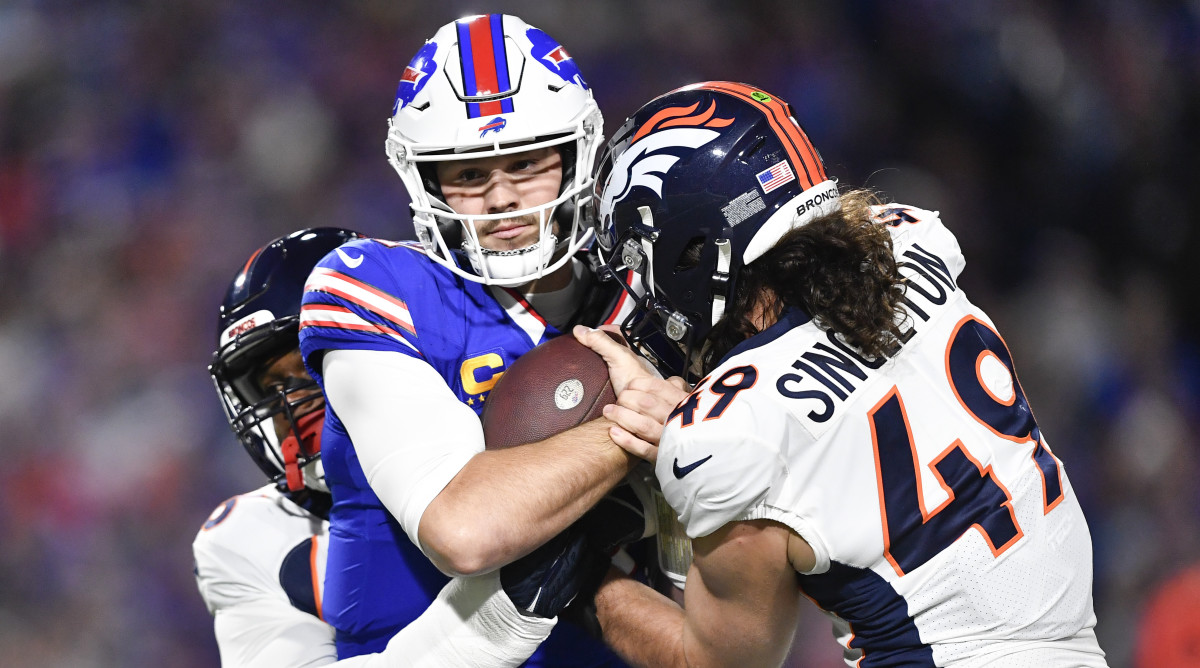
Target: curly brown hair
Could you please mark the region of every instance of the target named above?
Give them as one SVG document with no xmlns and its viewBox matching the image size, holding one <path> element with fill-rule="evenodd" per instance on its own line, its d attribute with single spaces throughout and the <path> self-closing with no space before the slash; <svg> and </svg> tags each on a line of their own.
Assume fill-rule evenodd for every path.
<svg viewBox="0 0 1200 668">
<path fill-rule="evenodd" d="M 908 316 L 902 304 L 905 295 L 904 278 L 898 271 L 887 226 L 872 219 L 871 206 L 882 202 L 869 190 L 855 189 L 841 195 L 841 209 L 788 232 L 764 255 L 741 269 L 727 312 L 711 329 L 702 358 L 702 367 L 707 373 L 735 346 L 761 330 L 754 317 L 760 309 L 768 324 L 776 321 L 786 307 L 797 306 L 812 316 L 818 325 L 833 332 L 866 356 L 878 358 L 894 351 L 902 338 L 902 325 Z"/>
</svg>

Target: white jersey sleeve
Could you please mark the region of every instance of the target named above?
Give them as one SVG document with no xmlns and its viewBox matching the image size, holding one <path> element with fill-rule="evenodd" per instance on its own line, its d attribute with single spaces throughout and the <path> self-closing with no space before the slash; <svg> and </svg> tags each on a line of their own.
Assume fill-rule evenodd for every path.
<svg viewBox="0 0 1200 668">
<path fill-rule="evenodd" d="M 556 623 L 556 618 L 546 619 L 522 615 L 500 588 L 498 571 L 477 577 L 456 577 L 445 585 L 435 600 L 425 612 L 391 639 L 383 653 L 354 657 L 337 663 L 331 668 L 512 668 L 524 662 L 549 635 Z"/>
<path fill-rule="evenodd" d="M 207 607 L 214 618 L 214 628 L 223 667 L 265 668 L 327 665 L 336 659 L 333 629 L 315 616 L 294 607 L 281 581 L 285 561 L 297 548 L 309 552 L 311 564 L 320 566 L 308 584 L 314 599 L 318 602 L 327 524 L 289 501 L 270 485 L 256 491 L 231 498 L 216 509 L 193 542 L 196 582 Z"/>
<path fill-rule="evenodd" d="M 476 414 L 454 396 L 442 378 L 427 362 L 388 351 L 358 350 L 331 350 L 324 356 L 325 393 L 330 404 L 347 428 L 367 481 L 387 509 L 399 522 L 415 545 L 424 550 L 418 539 L 419 521 L 429 504 L 474 455 L 484 449 L 482 426 Z"/>
<path fill-rule="evenodd" d="M 214 618 L 214 629 L 220 653 L 222 668 L 279 668 L 292 667 L 305 668 L 328 665 L 336 661 L 333 629 L 322 621 L 285 603 L 271 602 L 260 600 L 247 602 L 221 610 Z"/>
<path fill-rule="evenodd" d="M 736 424 L 743 427 L 748 416 L 739 415 L 744 404 L 734 406 L 725 420 L 715 429 L 705 423 L 700 430 L 692 413 L 697 397 L 689 397 L 681 408 L 676 410 L 668 424 L 675 427 L 668 452 L 661 452 L 656 464 L 656 473 L 667 501 L 676 511 L 688 535 L 693 538 L 708 535 L 730 521 L 739 520 L 760 503 L 786 465 L 771 444 L 778 443 L 784 426 L 780 420 L 763 419 L 758 414 L 753 430 L 742 429 L 726 430 L 718 427 Z M 710 392 L 706 382 L 694 390 L 694 395 Z"/>
<path fill-rule="evenodd" d="M 774 519 L 796 530 L 813 548 L 817 561 L 813 573 L 826 570 L 829 558 L 823 537 L 808 517 L 820 510 L 776 504 L 769 494 L 787 477 L 804 474 L 789 470 L 788 451 L 811 446 L 815 441 L 783 408 L 769 401 L 732 401 L 734 396 L 762 382 L 754 365 L 723 367 L 696 387 L 691 395 L 670 417 L 656 465 L 656 475 L 668 504 L 674 509 L 690 538 L 708 535 L 729 522 L 759 519 Z"/>
</svg>

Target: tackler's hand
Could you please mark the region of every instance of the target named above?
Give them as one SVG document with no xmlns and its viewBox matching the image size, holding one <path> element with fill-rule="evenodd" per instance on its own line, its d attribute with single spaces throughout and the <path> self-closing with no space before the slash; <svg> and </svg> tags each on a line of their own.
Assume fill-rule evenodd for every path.
<svg viewBox="0 0 1200 668">
<path fill-rule="evenodd" d="M 666 380 L 656 377 L 639 377 L 632 380 L 618 396 L 617 404 L 608 405 L 603 410 L 603 415 L 617 424 L 610 428 L 610 436 L 620 447 L 633 454 L 652 463 L 656 461 L 659 442 L 664 425 L 673 409 L 688 396 L 686 385 L 681 378 L 675 377 Z"/>
<path fill-rule="evenodd" d="M 653 470 L 643 465 L 632 472 L 581 518 L 576 524 L 586 532 L 590 543 L 602 554 L 609 555 L 612 566 L 628 576 L 637 566 L 633 558 L 624 550 L 625 546 L 655 534 L 658 530 L 652 490 Z M 561 618 L 582 628 L 597 639 L 602 639 L 602 631 L 596 615 L 594 596 L 609 568 L 592 570 L 576 598 L 562 611 Z"/>
<path fill-rule="evenodd" d="M 604 416 L 617 424 L 610 429 L 610 437 L 621 447 L 632 454 L 653 463 L 657 457 L 657 447 L 665 421 L 673 408 L 687 396 L 688 390 L 686 383 L 680 378 L 662 379 L 649 362 L 604 332 L 614 332 L 610 326 L 602 330 L 580 327 L 575 327 L 574 334 L 578 340 L 601 356 L 609 367 L 611 380 L 618 399 L 617 403 L 604 407 Z"/>
<path fill-rule="evenodd" d="M 615 393 L 619 396 L 633 379 L 643 377 L 658 377 L 657 372 L 649 362 L 635 353 L 625 344 L 615 326 L 606 326 L 600 329 L 593 329 L 577 325 L 573 331 L 575 338 L 601 356 L 609 368 L 610 379 Z"/>
<path fill-rule="evenodd" d="M 586 532 L 593 546 L 610 556 L 630 543 L 654 535 L 658 530 L 652 489 L 653 471 L 644 465 L 632 472 L 606 495 L 577 522 Z"/>
</svg>

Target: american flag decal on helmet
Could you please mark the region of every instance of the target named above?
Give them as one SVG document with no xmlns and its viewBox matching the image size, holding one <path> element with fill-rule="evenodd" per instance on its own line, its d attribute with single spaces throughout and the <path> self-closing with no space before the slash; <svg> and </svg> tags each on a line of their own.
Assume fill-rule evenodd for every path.
<svg viewBox="0 0 1200 668">
<path fill-rule="evenodd" d="M 795 175 L 786 161 L 780 161 L 780 162 L 763 171 L 758 173 L 756 177 L 765 194 L 770 192 L 786 184 L 795 180 Z"/>
<path fill-rule="evenodd" d="M 501 14 L 489 14 L 462 20 L 457 23 L 458 42 L 463 80 L 464 94 L 469 100 L 507 93 L 512 90 Z M 482 102 L 466 101 L 468 119 L 514 112 L 512 97 Z"/>
<path fill-rule="evenodd" d="M 707 82 L 694 87 L 701 89 L 713 90 L 728 94 L 743 100 L 763 113 L 770 126 L 783 145 L 786 155 L 803 190 L 808 189 L 827 180 L 822 159 L 806 135 L 791 115 L 791 111 L 787 104 L 773 98 L 760 90 L 744 84 L 729 82 Z"/>
</svg>

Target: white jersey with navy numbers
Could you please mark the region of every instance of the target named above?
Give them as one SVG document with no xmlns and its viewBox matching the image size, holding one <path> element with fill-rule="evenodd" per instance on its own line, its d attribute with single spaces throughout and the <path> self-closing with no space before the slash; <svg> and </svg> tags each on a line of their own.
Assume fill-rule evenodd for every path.
<svg viewBox="0 0 1200 668">
<path fill-rule="evenodd" d="M 1091 593 L 1092 553 L 1088 528 L 1061 461 L 1052 454 L 1018 382 L 1009 350 L 988 316 L 970 302 L 956 283 L 964 263 L 957 241 L 933 212 L 893 204 L 876 209 L 877 219 L 890 227 L 896 260 L 907 282 L 905 341 L 890 359 L 866 359 L 798 310 L 788 311 L 776 324 L 737 347 L 671 415 L 663 435 L 656 470 L 665 496 L 692 537 L 708 535 L 728 522 L 764 518 L 784 523 L 812 545 L 818 565 L 799 579 L 804 593 L 830 615 L 847 663 L 856 666 L 1105 666 L 1104 655 L 1095 639 Z"/>
<path fill-rule="evenodd" d="M 206 521 L 193 543 L 198 588 L 214 620 L 214 627 L 223 666 L 294 667 L 326 665 L 336 661 L 333 629 L 318 617 L 325 559 L 327 523 L 287 499 L 271 484 L 252 492 L 236 496 L 222 503 Z"/>
</svg>

